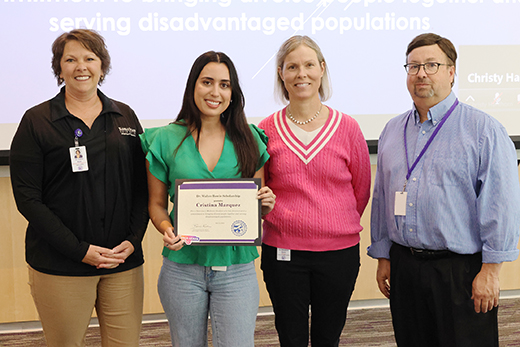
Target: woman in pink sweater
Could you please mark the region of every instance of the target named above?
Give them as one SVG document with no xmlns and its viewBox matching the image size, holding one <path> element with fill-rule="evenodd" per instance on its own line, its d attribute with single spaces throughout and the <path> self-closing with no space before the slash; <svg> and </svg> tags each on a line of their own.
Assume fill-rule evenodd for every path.
<svg viewBox="0 0 520 347">
<path fill-rule="evenodd" d="M 269 138 L 267 149 L 271 157 L 266 166 L 266 183 L 277 196 L 277 207 L 265 218 L 262 251 L 262 266 L 265 281 L 274 309 L 276 326 L 282 347 L 309 346 L 309 305 L 313 314 L 310 334 L 312 347 L 338 346 L 340 335 L 345 323 L 348 304 L 354 288 L 359 269 L 360 218 L 369 199 L 371 182 L 369 155 L 365 140 L 356 120 L 321 103 L 330 97 L 327 67 L 319 46 L 307 36 L 293 36 L 282 44 L 277 56 L 277 91 L 287 106 L 262 121 L 259 126 L 264 129 Z"/>
</svg>

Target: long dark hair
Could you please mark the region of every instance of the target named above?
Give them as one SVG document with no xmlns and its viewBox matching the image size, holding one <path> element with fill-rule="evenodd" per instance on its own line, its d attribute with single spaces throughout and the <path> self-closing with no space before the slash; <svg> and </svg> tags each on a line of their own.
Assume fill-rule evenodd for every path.
<svg viewBox="0 0 520 347">
<path fill-rule="evenodd" d="M 194 99 L 194 92 L 197 81 L 201 72 L 206 65 L 211 62 L 222 63 L 226 65 L 229 71 L 231 88 L 232 89 L 231 102 L 228 107 L 221 115 L 220 120 L 233 144 L 237 158 L 238 164 L 238 172 L 245 178 L 253 177 L 255 173 L 259 158 L 259 152 L 257 143 L 248 125 L 244 111 L 245 99 L 240 86 L 236 69 L 232 61 L 225 53 L 210 51 L 199 56 L 195 61 L 192 67 L 187 81 L 181 110 L 174 123 L 187 126 L 186 134 L 181 143 L 174 152 L 176 153 L 179 147 L 190 134 L 192 130 L 200 134 L 202 124 L 201 123 L 200 111 L 196 105 Z M 197 136 L 196 144 L 199 148 L 199 136 Z"/>
</svg>

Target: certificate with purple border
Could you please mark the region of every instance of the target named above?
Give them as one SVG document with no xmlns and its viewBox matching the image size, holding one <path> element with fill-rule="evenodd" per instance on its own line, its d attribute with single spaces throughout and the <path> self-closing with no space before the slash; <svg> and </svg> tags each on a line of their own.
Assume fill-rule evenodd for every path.
<svg viewBox="0 0 520 347">
<path fill-rule="evenodd" d="M 175 200 L 174 231 L 189 245 L 261 245 L 261 201 L 257 199 L 257 192 L 261 186 L 261 178 L 241 179 L 202 179 L 192 180 L 184 179 L 175 181 Z"/>
</svg>

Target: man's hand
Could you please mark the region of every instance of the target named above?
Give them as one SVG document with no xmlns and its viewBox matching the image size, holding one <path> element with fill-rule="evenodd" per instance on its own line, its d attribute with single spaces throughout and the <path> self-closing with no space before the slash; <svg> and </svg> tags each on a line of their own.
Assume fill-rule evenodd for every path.
<svg viewBox="0 0 520 347">
<path fill-rule="evenodd" d="M 379 288 L 381 292 L 386 298 L 390 298 L 390 259 L 380 258 L 378 260 L 378 266 L 376 276 L 376 280 L 378 284 Z"/>
<path fill-rule="evenodd" d="M 483 263 L 481 270 L 477 275 L 473 281 L 472 288 L 472 296 L 471 298 L 474 302 L 475 312 L 480 313 L 480 312 L 485 313 L 498 306 L 500 289 L 499 288 L 499 274 L 502 264 Z"/>
</svg>

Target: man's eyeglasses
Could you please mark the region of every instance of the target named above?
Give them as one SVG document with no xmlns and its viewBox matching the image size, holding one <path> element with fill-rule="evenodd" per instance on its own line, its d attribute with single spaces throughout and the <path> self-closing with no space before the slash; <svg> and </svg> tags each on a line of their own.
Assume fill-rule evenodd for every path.
<svg viewBox="0 0 520 347">
<path fill-rule="evenodd" d="M 429 63 L 419 64 L 412 63 L 410 64 L 405 64 L 404 67 L 408 75 L 417 75 L 420 70 L 421 66 L 423 67 L 426 74 L 431 75 L 436 74 L 438 71 L 440 66 L 445 65 L 449 66 L 448 65 L 450 64 L 445 64 L 434 62 L 427 62 Z"/>
</svg>

